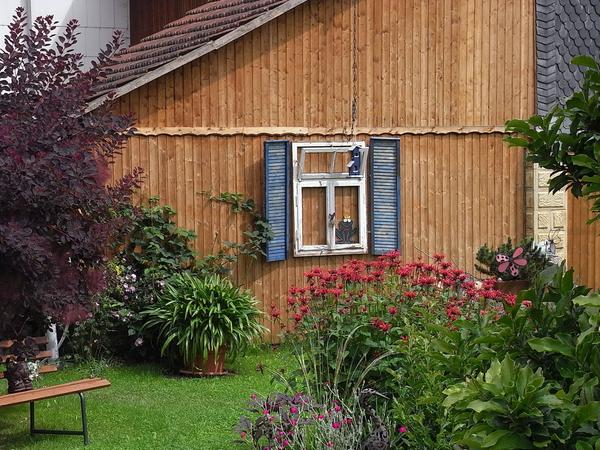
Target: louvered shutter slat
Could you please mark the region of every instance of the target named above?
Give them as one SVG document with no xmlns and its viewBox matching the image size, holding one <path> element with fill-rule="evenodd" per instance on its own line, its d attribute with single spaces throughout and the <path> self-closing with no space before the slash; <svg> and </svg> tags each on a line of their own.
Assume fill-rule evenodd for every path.
<svg viewBox="0 0 600 450">
<path fill-rule="evenodd" d="M 401 241 L 400 236 L 400 147 L 398 139 L 373 138 L 370 143 L 371 171 L 370 201 L 371 213 L 371 245 L 373 254 L 380 255 L 400 248 Z"/>
<path fill-rule="evenodd" d="M 266 244 L 266 258 L 268 262 L 281 261 L 288 259 L 289 247 L 289 229 L 290 205 L 289 201 L 290 187 L 290 143 L 286 141 L 265 141 L 264 149 L 265 178 L 264 182 L 265 190 L 264 196 L 265 200 L 265 216 L 272 228 L 273 238 Z"/>
</svg>

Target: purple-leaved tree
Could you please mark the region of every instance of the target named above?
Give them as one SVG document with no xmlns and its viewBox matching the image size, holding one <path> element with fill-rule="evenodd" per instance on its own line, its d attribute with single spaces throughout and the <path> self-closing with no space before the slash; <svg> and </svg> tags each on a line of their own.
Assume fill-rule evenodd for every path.
<svg viewBox="0 0 600 450">
<path fill-rule="evenodd" d="M 114 115 L 108 103 L 86 114 L 86 108 L 94 83 L 104 75 L 102 69 L 122 43 L 121 35 L 117 32 L 89 71 L 82 71 L 82 55 L 75 52 L 77 21 L 71 21 L 61 35 L 54 36 L 55 24 L 51 16 L 36 18 L 30 31 L 25 29 L 26 19 L 23 9 L 18 9 L 9 28 L 0 57 L 0 339 L 24 337 L 51 321 L 66 323 L 84 318 L 96 296 L 105 286 L 105 266 L 112 244 L 121 237 L 127 225 L 119 212 L 130 204 L 132 192 L 139 186 L 139 170 L 107 186 L 110 174 L 109 165 L 132 130 L 133 117 Z"/>
</svg>

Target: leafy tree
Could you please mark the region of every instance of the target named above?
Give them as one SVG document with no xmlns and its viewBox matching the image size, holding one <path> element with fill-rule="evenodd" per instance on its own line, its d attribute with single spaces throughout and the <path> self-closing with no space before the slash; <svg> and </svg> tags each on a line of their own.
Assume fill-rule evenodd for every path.
<svg viewBox="0 0 600 450">
<path fill-rule="evenodd" d="M 75 52 L 78 22 L 71 21 L 53 43 L 56 25 L 51 16 L 36 18 L 30 31 L 25 29 L 26 17 L 21 7 L 14 16 L 0 54 L 0 338 L 24 336 L 51 320 L 65 322 L 77 320 L 87 315 L 94 296 L 105 286 L 105 264 L 110 243 L 122 234 L 127 224 L 119 212 L 129 204 L 133 190 L 139 185 L 139 169 L 107 187 L 110 163 L 132 129 L 132 117 L 113 115 L 108 102 L 92 112 L 86 112 L 87 101 L 93 94 L 93 84 L 104 75 L 102 67 L 122 43 L 121 35 L 117 32 L 89 71 L 82 71 L 82 55 Z"/>
<path fill-rule="evenodd" d="M 554 193 L 564 188 L 570 189 L 576 197 L 582 197 L 593 201 L 592 210 L 594 217 L 591 221 L 600 220 L 600 65 L 590 56 L 579 56 L 572 60 L 573 64 L 586 68 L 581 89 L 565 101 L 564 106 L 557 106 L 545 116 L 534 115 L 529 120 L 512 120 L 507 122 L 506 130 L 521 135 L 505 137 L 505 141 L 514 146 L 525 147 L 528 151 L 528 159 L 544 168 L 552 170 L 552 176 L 549 182 L 549 191 Z"/>
</svg>

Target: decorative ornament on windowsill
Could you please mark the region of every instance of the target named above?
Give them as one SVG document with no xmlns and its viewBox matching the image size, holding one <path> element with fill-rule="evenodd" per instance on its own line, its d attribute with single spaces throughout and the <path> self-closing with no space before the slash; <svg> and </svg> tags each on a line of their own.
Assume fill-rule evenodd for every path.
<svg viewBox="0 0 600 450">
<path fill-rule="evenodd" d="M 338 222 L 338 226 L 335 231 L 336 241 L 337 244 L 350 244 L 355 243 L 353 237 L 357 234 L 358 230 L 354 225 L 353 221 L 349 216 L 345 216 L 342 221 Z"/>
<path fill-rule="evenodd" d="M 529 287 L 529 281 L 525 279 L 519 279 L 521 268 L 526 266 L 529 262 L 523 256 L 525 250 L 521 247 L 517 247 L 511 256 L 498 253 L 495 258 L 498 265 L 498 272 L 502 274 L 505 273 L 509 273 L 514 279 L 508 281 L 498 280 L 498 289 L 506 293 L 517 294 L 521 291 Z"/>
</svg>

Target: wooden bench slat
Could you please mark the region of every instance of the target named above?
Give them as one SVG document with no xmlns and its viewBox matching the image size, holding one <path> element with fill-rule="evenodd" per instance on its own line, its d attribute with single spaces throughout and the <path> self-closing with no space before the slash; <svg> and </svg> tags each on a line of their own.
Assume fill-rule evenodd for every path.
<svg viewBox="0 0 600 450">
<path fill-rule="evenodd" d="M 46 336 L 41 336 L 39 337 L 32 337 L 32 338 L 37 345 L 45 345 L 49 342 Z M 14 340 L 0 340 L 0 349 L 6 349 L 10 348 L 13 344 Z"/>
<path fill-rule="evenodd" d="M 58 371 L 58 366 L 51 364 L 47 365 L 44 365 L 39 368 L 38 371 L 40 374 L 44 374 Z M 4 379 L 5 377 L 5 371 L 0 371 L 0 379 Z"/>
<path fill-rule="evenodd" d="M 34 360 L 41 360 L 49 358 L 53 355 L 51 351 L 40 351 L 35 354 Z M 10 355 L 3 355 L 5 356 L 0 356 L 0 362 L 2 363 L 6 362 L 6 361 Z"/>
<path fill-rule="evenodd" d="M 102 388 L 108 387 L 112 384 L 108 380 L 97 378 L 92 379 L 87 379 L 59 385 L 36 389 L 33 390 L 0 396 L 0 407 L 11 406 L 41 400 L 53 398 L 70 394 L 89 391 Z"/>
</svg>

